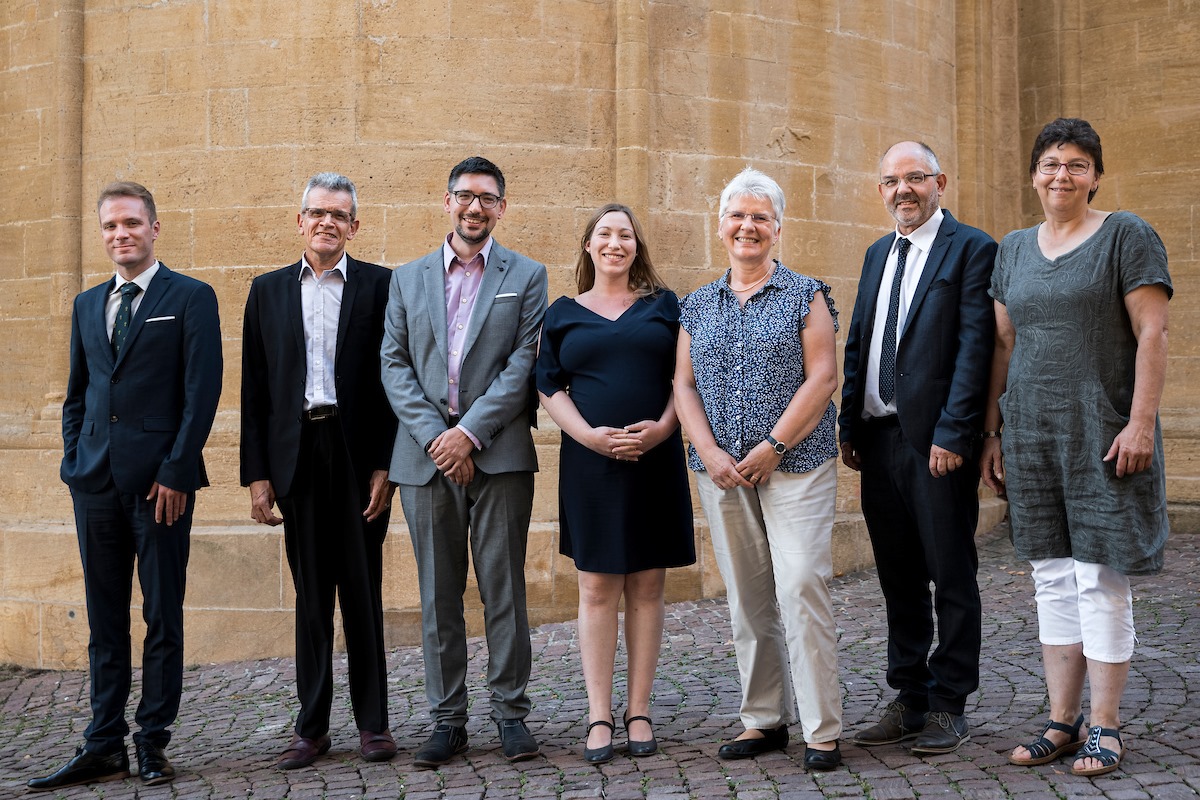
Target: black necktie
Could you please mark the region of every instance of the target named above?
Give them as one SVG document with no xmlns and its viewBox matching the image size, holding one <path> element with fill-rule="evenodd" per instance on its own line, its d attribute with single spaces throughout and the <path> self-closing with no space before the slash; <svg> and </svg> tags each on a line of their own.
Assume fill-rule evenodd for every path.
<svg viewBox="0 0 1200 800">
<path fill-rule="evenodd" d="M 887 317 L 882 339 L 878 382 L 880 399 L 886 404 L 891 404 L 895 394 L 895 378 L 897 330 L 901 289 L 908 252 L 911 242 L 902 236 L 899 240 L 896 268 L 891 290 Z"/>
<path fill-rule="evenodd" d="M 119 356 L 128 335 L 132 314 L 132 303 L 134 298 L 141 290 L 137 283 L 127 282 L 120 287 L 121 298 L 114 324 L 111 342 L 114 358 Z"/>
</svg>

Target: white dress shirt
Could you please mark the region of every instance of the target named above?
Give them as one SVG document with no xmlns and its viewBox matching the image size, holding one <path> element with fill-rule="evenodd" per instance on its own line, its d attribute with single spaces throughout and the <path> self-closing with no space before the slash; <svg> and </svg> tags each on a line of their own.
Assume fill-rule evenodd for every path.
<svg viewBox="0 0 1200 800">
<path fill-rule="evenodd" d="M 305 410 L 337 404 L 335 377 L 338 326 L 345 283 L 348 277 L 346 256 L 344 252 L 336 266 L 323 272 L 319 278 L 303 256 L 299 275 L 306 356 Z"/>
<path fill-rule="evenodd" d="M 121 288 L 124 284 L 132 282 L 139 286 L 141 291 L 133 298 L 131 305 L 131 318 L 137 311 L 152 279 L 160 268 L 160 262 L 156 260 L 154 264 L 136 277 L 131 281 L 125 281 L 118 272 L 115 276 L 113 288 L 107 298 L 105 312 L 107 336 L 111 340 L 117 314 L 120 306 Z"/>
</svg>

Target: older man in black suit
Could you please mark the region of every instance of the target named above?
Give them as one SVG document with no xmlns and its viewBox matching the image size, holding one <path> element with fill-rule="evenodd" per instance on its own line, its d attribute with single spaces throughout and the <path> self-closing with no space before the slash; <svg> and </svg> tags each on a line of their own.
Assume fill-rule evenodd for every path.
<svg viewBox="0 0 1200 800">
<path fill-rule="evenodd" d="M 176 772 L 164 752 L 181 700 L 183 664 L 183 604 L 195 491 L 208 484 L 201 453 L 215 416 L 222 382 L 221 337 L 216 296 L 211 286 L 168 269 L 153 254 L 160 227 L 152 194 L 138 183 L 118 182 L 103 189 L 97 207 L 105 248 L 115 267 L 115 277 L 78 295 L 73 308 L 69 378 L 63 410 L 64 456 L 59 474 L 72 492 L 88 610 L 92 718 L 76 756 L 54 774 L 28 781 L 35 792 L 129 776 L 125 711 L 131 685 L 130 621 L 131 579 L 136 563 L 147 630 L 143 648 L 142 695 L 134 718 L 140 729 L 133 735 L 142 784 L 152 785 L 172 780 Z"/>
<path fill-rule="evenodd" d="M 901 142 L 891 147 L 881 160 L 879 190 L 898 227 L 867 250 L 845 352 L 845 376 L 840 423 L 842 462 L 861 473 L 862 503 L 887 608 L 889 632 L 887 680 L 898 693 L 879 722 L 859 732 L 851 741 L 864 747 L 913 740 L 914 754 L 951 753 L 970 737 L 964 702 L 978 686 L 981 621 L 974 536 L 978 518 L 978 454 L 993 343 L 994 319 L 988 287 L 997 244 L 987 234 L 958 222 L 938 205 L 947 181 L 931 148 L 919 142 Z M 930 653 L 936 615 L 938 646 Z"/>
<path fill-rule="evenodd" d="M 388 760 L 397 752 L 388 724 L 382 605 L 382 550 L 394 488 L 386 476 L 397 424 L 382 387 L 379 355 L 390 270 L 349 257 L 344 251 L 359 229 L 356 188 L 347 177 L 334 173 L 320 173 L 309 179 L 296 221 L 305 249 L 299 262 L 254 279 L 246 305 L 243 344 L 241 479 L 250 489 L 252 518 L 265 525 L 283 524 L 286 551 L 296 590 L 296 672 L 300 709 L 293 740 L 275 762 L 279 769 L 305 768 L 330 749 L 334 598 L 340 605 L 348 655 L 351 703 L 360 733 L 360 752 L 367 761 Z"/>
</svg>

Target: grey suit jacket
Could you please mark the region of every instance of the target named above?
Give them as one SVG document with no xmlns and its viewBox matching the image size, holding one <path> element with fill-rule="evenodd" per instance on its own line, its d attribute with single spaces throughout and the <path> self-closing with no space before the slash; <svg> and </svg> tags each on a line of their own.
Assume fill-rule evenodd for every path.
<svg viewBox="0 0 1200 800">
<path fill-rule="evenodd" d="M 532 389 L 530 380 L 540 329 L 547 303 L 547 272 L 543 265 L 493 242 L 468 328 L 459 389 L 461 423 L 478 438 L 482 446 L 473 456 L 477 468 L 487 473 L 537 470 L 537 462 L 527 415 Z M 440 245 L 434 252 L 394 270 L 390 285 L 381 355 L 382 380 L 389 400 L 400 423 L 389 471 L 392 482 L 422 486 L 434 477 L 436 466 L 425 450 L 430 442 L 449 427 L 448 364 L 443 255 Z"/>
</svg>

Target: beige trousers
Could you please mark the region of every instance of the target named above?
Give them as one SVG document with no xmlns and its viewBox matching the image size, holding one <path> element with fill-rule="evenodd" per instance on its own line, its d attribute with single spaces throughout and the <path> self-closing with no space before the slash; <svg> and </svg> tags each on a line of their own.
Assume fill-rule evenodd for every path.
<svg viewBox="0 0 1200 800">
<path fill-rule="evenodd" d="M 841 734 L 841 693 L 836 657 L 837 640 L 828 581 L 832 578 L 831 535 L 836 503 L 836 462 L 832 459 L 811 472 L 798 474 L 775 472 L 766 483 L 752 489 L 719 490 L 705 472 L 696 472 L 701 502 L 709 525 L 718 566 L 725 583 L 742 688 L 741 721 L 746 728 L 768 729 L 795 722 L 797 705 L 805 742 L 819 743 L 837 740 Z"/>
</svg>

